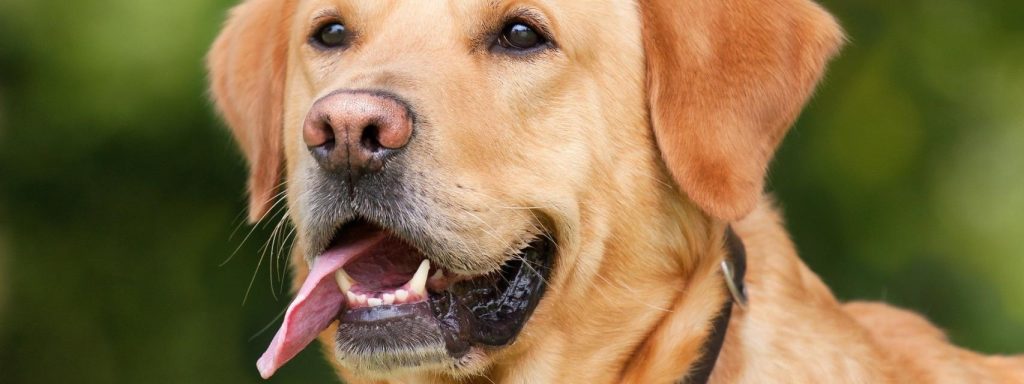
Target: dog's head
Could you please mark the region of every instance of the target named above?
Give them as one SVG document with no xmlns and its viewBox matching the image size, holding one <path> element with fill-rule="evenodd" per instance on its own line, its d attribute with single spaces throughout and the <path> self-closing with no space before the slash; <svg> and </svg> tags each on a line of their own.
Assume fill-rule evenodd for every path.
<svg viewBox="0 0 1024 384">
<path fill-rule="evenodd" d="M 418 369 L 457 375 L 477 371 L 516 344 L 529 344 L 571 325 L 554 320 L 567 312 L 601 281 L 597 270 L 673 267 L 668 248 L 686 248 L 685 239 L 668 243 L 689 226 L 704 228 L 743 216 L 753 208 L 762 192 L 764 174 L 772 153 L 804 103 L 841 40 L 839 28 L 825 12 L 808 0 L 741 1 L 731 0 L 586 2 L 582 1 L 437 1 L 249 0 L 236 8 L 209 55 L 213 96 L 250 163 L 250 219 L 263 217 L 282 184 L 298 235 L 297 248 L 309 269 L 275 340 L 259 365 L 268 376 L 331 324 L 337 360 L 346 369 L 373 376 Z M 630 242 L 647 242 L 644 255 L 629 255 Z"/>
</svg>

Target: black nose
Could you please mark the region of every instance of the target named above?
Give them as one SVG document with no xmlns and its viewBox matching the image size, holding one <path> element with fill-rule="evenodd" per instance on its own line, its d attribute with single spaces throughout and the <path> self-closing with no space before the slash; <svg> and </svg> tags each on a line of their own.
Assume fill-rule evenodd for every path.
<svg viewBox="0 0 1024 384">
<path fill-rule="evenodd" d="M 375 93 L 346 91 L 333 93 L 316 101 L 307 115 L 303 130 L 304 142 L 321 168 L 331 172 L 348 172 L 353 181 L 366 174 L 379 171 L 388 160 L 404 148 L 411 138 L 413 127 L 411 113 L 405 104 L 391 96 Z"/>
</svg>

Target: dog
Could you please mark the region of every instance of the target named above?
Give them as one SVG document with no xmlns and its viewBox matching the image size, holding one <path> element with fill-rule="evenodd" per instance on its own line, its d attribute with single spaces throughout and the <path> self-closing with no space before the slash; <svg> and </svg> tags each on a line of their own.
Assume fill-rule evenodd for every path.
<svg viewBox="0 0 1024 384">
<path fill-rule="evenodd" d="M 350 0 L 247 0 L 234 8 L 208 56 L 212 98 L 249 162 L 249 218 L 258 222 L 281 192 L 297 235 L 292 255 L 295 296 L 272 343 L 256 365 L 265 379 L 318 337 L 340 377 L 350 383 L 764 383 L 771 382 L 920 383 L 1024 383 L 1024 357 L 987 357 L 949 344 L 940 331 L 918 315 L 877 303 L 840 303 L 798 257 L 762 181 L 774 152 L 845 39 L 840 26 L 823 8 L 809 0 L 571 1 L 537 0 L 362 1 Z"/>
</svg>

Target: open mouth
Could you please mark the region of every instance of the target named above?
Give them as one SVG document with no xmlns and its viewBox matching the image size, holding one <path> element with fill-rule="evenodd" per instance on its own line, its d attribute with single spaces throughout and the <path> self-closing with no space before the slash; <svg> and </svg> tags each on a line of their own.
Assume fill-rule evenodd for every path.
<svg viewBox="0 0 1024 384">
<path fill-rule="evenodd" d="M 308 275 L 286 312 L 283 324 L 257 365 L 263 378 L 267 378 L 316 338 L 319 333 L 337 321 L 336 352 L 342 363 L 357 371 L 386 372 L 398 369 L 450 363 L 466 355 L 472 346 L 503 346 L 512 342 L 541 299 L 551 267 L 554 245 L 548 236 L 539 236 L 493 272 L 470 276 L 452 273 L 388 230 L 361 219 L 343 225 L 329 246 L 314 260 Z"/>
</svg>

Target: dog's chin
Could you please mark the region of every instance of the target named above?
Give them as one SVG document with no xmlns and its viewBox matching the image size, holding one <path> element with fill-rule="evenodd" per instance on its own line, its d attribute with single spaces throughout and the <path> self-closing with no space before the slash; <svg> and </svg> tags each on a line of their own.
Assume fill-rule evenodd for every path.
<svg viewBox="0 0 1024 384">
<path fill-rule="evenodd" d="M 403 308 L 400 312 L 386 309 L 357 310 L 343 315 L 340 320 L 334 347 L 335 359 L 352 374 L 366 379 L 385 379 L 423 372 L 458 377 L 473 374 L 482 367 L 487 355 L 480 346 L 470 346 L 466 351 L 451 351 L 445 340 L 443 325 L 436 317 L 428 304 L 408 304 L 409 308 Z M 391 319 L 378 319 L 379 314 Z"/>
<path fill-rule="evenodd" d="M 447 271 L 444 266 L 422 261 L 431 259 L 392 234 L 388 240 L 398 243 L 380 245 L 387 251 L 358 259 L 344 268 L 348 276 L 347 305 L 340 310 L 334 350 L 337 362 L 354 375 L 371 378 L 394 377 L 415 372 L 431 372 L 459 376 L 470 374 L 479 369 L 486 358 L 486 351 L 512 344 L 543 296 L 554 257 L 555 245 L 549 236 L 538 236 L 523 249 L 509 251 L 513 256 L 493 271 L 474 275 L 456 274 Z M 417 277 L 425 267 L 429 274 L 425 290 L 416 290 Z M 395 295 L 397 291 L 410 288 L 411 293 Z M 359 223 L 356 225 L 375 227 L 371 224 Z"/>
</svg>

